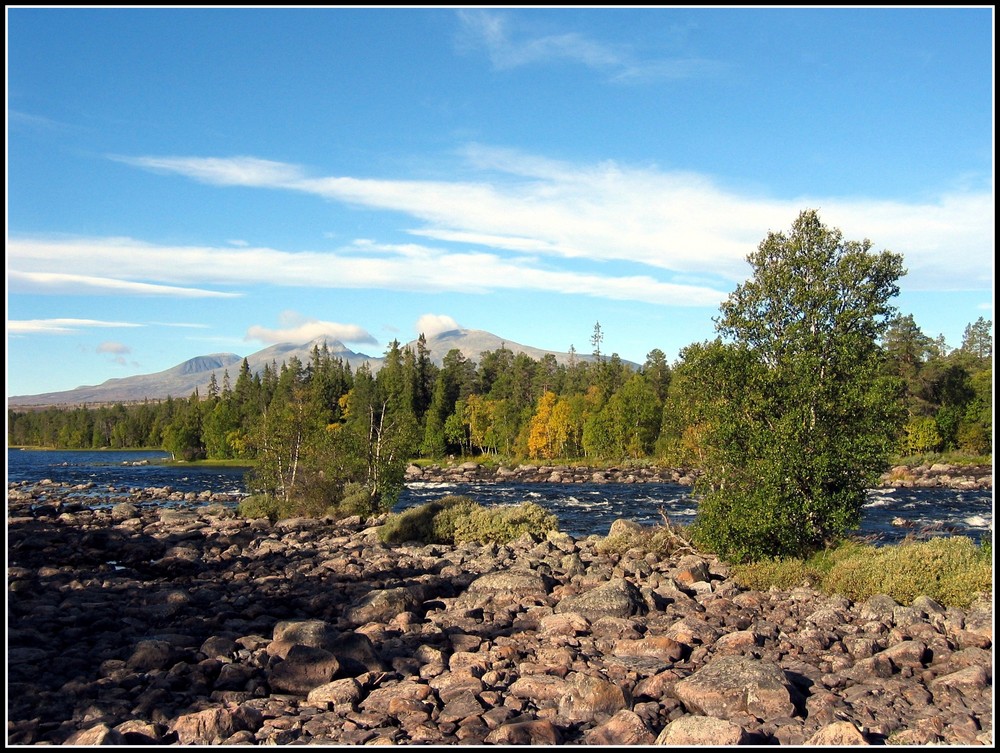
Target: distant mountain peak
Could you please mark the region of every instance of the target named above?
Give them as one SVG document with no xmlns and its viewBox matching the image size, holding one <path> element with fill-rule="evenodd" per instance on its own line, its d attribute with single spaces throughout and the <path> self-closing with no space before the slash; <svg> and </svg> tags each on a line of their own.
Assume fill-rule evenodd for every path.
<svg viewBox="0 0 1000 753">
<path fill-rule="evenodd" d="M 87 404 L 103 404 L 188 397 L 197 390 L 204 396 L 213 376 L 220 385 L 228 369 L 242 363 L 244 357 L 231 353 L 219 353 L 193 357 L 173 367 L 157 373 L 110 379 L 99 385 L 78 387 L 72 390 L 24 396 L 8 396 L 8 407 L 73 406 Z M 560 363 L 569 363 L 571 359 L 592 360 L 592 356 L 551 351 L 523 345 L 483 330 L 458 328 L 425 337 L 425 346 L 433 363 L 440 365 L 451 350 L 458 350 L 466 359 L 478 363 L 483 353 L 505 348 L 515 353 L 522 353 L 537 361 L 550 354 Z M 287 343 L 274 344 L 245 357 L 251 372 L 257 374 L 272 363 L 280 366 L 296 356 L 304 366 L 309 364 L 314 348 L 325 345 L 331 357 L 340 359 L 354 370 L 366 364 L 374 374 L 381 366 L 385 359 L 351 351 L 340 341 L 331 337 L 321 336 L 303 344 Z M 418 343 L 416 339 L 400 347 L 416 352 Z M 234 369 L 230 379 L 237 377 Z"/>
<path fill-rule="evenodd" d="M 232 353 L 227 353 L 223 354 L 214 354 L 203 356 L 198 356 L 190 359 L 175 367 L 180 374 L 188 375 L 200 373 L 226 367 L 235 363 L 242 361 L 242 357 Z"/>
</svg>

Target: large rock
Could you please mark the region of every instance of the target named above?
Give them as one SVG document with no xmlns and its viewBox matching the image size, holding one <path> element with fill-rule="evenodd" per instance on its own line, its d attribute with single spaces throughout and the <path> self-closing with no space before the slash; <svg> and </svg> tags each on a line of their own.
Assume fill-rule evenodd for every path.
<svg viewBox="0 0 1000 753">
<path fill-rule="evenodd" d="M 345 706 L 353 708 L 361 698 L 361 685 L 353 678 L 346 678 L 321 685 L 310 690 L 307 696 L 308 705 L 325 706 L 330 703 L 336 706 Z"/>
<path fill-rule="evenodd" d="M 412 611 L 419 606 L 420 601 L 412 591 L 404 587 L 372 591 L 359 599 L 346 610 L 345 617 L 349 623 L 358 626 L 373 622 L 388 622 L 394 617 L 404 612 Z"/>
<path fill-rule="evenodd" d="M 558 729 L 550 722 L 546 720 L 533 720 L 524 722 L 511 723 L 502 725 L 488 735 L 484 742 L 493 745 L 559 745 L 562 741 Z"/>
<path fill-rule="evenodd" d="M 545 580 L 539 575 L 529 570 L 499 570 L 482 575 L 472 581 L 466 590 L 458 599 L 458 605 L 468 609 L 494 603 L 520 602 L 531 598 L 544 598 L 548 592 Z"/>
<path fill-rule="evenodd" d="M 618 712 L 604 723 L 588 731 L 584 736 L 584 742 L 588 745 L 614 746 L 635 745 L 649 745 L 653 743 L 655 738 L 645 723 L 637 714 L 630 710 L 625 709 Z"/>
<path fill-rule="evenodd" d="M 681 558 L 674 573 L 674 578 L 681 586 L 690 586 L 696 583 L 708 582 L 710 579 L 710 575 L 708 563 L 703 559 L 695 555 L 687 555 Z"/>
<path fill-rule="evenodd" d="M 342 673 L 354 676 L 370 671 L 385 671 L 386 667 L 371 641 L 366 635 L 352 631 L 341 632 L 326 622 L 319 620 L 292 620 L 278 622 L 273 631 L 274 639 L 267 647 L 268 655 L 284 657 L 294 645 L 302 645 L 325 650 L 333 654 L 340 663 Z"/>
<path fill-rule="evenodd" d="M 709 716 L 685 715 L 669 723 L 656 738 L 655 745 L 662 746 L 727 746 L 744 744 L 748 741 L 746 731 L 740 726 L 725 720 Z"/>
<path fill-rule="evenodd" d="M 272 666 L 268 673 L 268 681 L 273 690 L 299 695 L 306 695 L 315 688 L 332 681 L 341 665 L 333 654 L 323 649 L 297 644 L 290 649 L 283 660 Z"/>
<path fill-rule="evenodd" d="M 66 740 L 65 745 L 74 746 L 88 747 L 100 745 L 124 745 L 126 742 L 123 736 L 119 731 L 110 728 L 105 724 L 98 725 L 75 733 Z"/>
<path fill-rule="evenodd" d="M 170 729 L 177 734 L 178 743 L 182 745 L 215 745 L 221 743 L 237 732 L 244 730 L 254 732 L 262 726 L 263 718 L 258 710 L 245 706 L 233 709 L 216 707 L 193 713 L 181 715 L 171 723 Z"/>
<path fill-rule="evenodd" d="M 562 717 L 574 721 L 586 721 L 602 720 L 631 706 L 631 697 L 623 688 L 602 678 L 590 675 L 577 674 L 572 678 L 567 693 L 560 699 L 559 712 Z"/>
<path fill-rule="evenodd" d="M 558 701 L 565 696 L 569 688 L 569 681 L 557 676 L 546 674 L 522 676 L 510 685 L 509 692 L 514 697 L 532 701 L 536 705 L 541 705 L 546 701 Z"/>
<path fill-rule="evenodd" d="M 321 620 L 286 620 L 276 623 L 273 632 L 273 641 L 291 644 L 299 644 L 332 651 L 337 641 L 339 634 L 337 630 L 326 622 Z"/>
<path fill-rule="evenodd" d="M 760 719 L 769 719 L 790 716 L 795 712 L 785 674 L 777 664 L 742 656 L 724 656 L 715 659 L 689 677 L 677 683 L 674 690 L 676 696 L 689 711 L 723 719 L 739 717 L 745 712 Z"/>
<path fill-rule="evenodd" d="M 819 730 L 806 741 L 806 745 L 813 746 L 831 746 L 844 747 L 869 745 L 868 741 L 859 729 L 852 722 L 840 721 L 828 724 Z"/>
<path fill-rule="evenodd" d="M 653 657 L 667 663 L 672 663 L 680 660 L 683 654 L 683 646 L 679 643 L 666 635 L 650 635 L 640 639 L 621 639 L 615 642 L 614 656 Z"/>
<path fill-rule="evenodd" d="M 555 607 L 555 613 L 575 612 L 582 615 L 592 622 L 606 616 L 623 618 L 645 613 L 647 608 L 641 593 L 631 582 L 622 578 L 617 578 L 577 596 L 563 598 Z"/>
<path fill-rule="evenodd" d="M 176 652 L 169 642 L 159 640 L 144 640 L 139 642 L 127 661 L 128 668 L 138 672 L 145 672 L 169 668 L 175 659 Z"/>
</svg>

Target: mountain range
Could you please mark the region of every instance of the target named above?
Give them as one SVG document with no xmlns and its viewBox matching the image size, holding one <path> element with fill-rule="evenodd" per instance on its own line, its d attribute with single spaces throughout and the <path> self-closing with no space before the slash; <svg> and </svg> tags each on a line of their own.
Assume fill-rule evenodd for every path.
<svg viewBox="0 0 1000 753">
<path fill-rule="evenodd" d="M 56 406 L 73 406 L 87 404 L 125 403 L 188 397 L 197 389 L 204 396 L 213 375 L 221 387 L 226 372 L 234 385 L 244 357 L 231 353 L 218 353 L 194 357 L 166 370 L 150 374 L 111 379 L 99 385 L 81 386 L 71 390 L 32 395 L 8 396 L 8 408 Z M 593 360 L 593 356 L 550 351 L 519 344 L 482 330 L 457 329 L 426 337 L 425 346 L 432 361 L 439 366 L 449 351 L 457 348 L 469 361 L 478 362 L 482 353 L 497 350 L 503 347 L 516 353 L 524 353 L 535 361 L 552 354 L 559 363 L 567 363 L 574 357 L 578 360 Z M 245 357 L 251 372 L 259 375 L 268 363 L 279 367 L 293 357 L 308 365 L 314 347 L 326 345 L 332 357 L 341 359 L 354 370 L 366 363 L 374 374 L 380 367 L 385 359 L 351 351 L 341 342 L 332 338 L 320 337 L 303 344 L 282 343 L 270 346 Z M 417 344 L 415 340 L 403 346 L 416 352 Z M 624 362 L 634 367 L 638 365 Z"/>
</svg>

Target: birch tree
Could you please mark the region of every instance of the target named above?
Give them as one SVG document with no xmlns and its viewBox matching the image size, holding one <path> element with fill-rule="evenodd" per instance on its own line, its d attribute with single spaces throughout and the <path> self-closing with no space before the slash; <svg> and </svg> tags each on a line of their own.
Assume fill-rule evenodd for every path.
<svg viewBox="0 0 1000 753">
<path fill-rule="evenodd" d="M 703 544 L 732 560 L 809 554 L 858 526 L 867 488 L 874 484 L 893 450 L 904 418 L 899 379 L 885 373 L 879 341 L 896 310 L 889 303 L 898 293 L 897 281 L 904 273 L 901 255 L 885 251 L 873 254 L 871 241 L 846 241 L 838 229 L 825 227 L 814 210 L 800 213 L 789 234 L 771 232 L 747 258 L 753 274 L 722 304 L 716 330 L 723 336 L 715 345 L 701 350 L 697 371 L 706 396 L 709 453 L 699 488 L 702 497 L 695 531 Z"/>
</svg>

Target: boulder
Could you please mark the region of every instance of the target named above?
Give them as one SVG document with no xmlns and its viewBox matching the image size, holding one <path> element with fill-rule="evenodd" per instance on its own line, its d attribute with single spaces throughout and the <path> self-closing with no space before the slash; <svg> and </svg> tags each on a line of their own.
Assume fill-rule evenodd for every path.
<svg viewBox="0 0 1000 753">
<path fill-rule="evenodd" d="M 306 695 L 315 688 L 332 681 L 340 666 L 335 656 L 326 650 L 296 643 L 287 653 L 284 659 L 273 665 L 268 672 L 268 681 L 273 690 L 298 695 Z"/>
<path fill-rule="evenodd" d="M 709 716 L 685 715 L 669 723 L 655 739 L 655 746 L 724 746 L 741 745 L 747 742 L 747 732 L 740 726 L 725 720 Z"/>
<path fill-rule="evenodd" d="M 592 622 L 606 616 L 623 618 L 646 613 L 647 607 L 639 589 L 628 580 L 621 578 L 615 578 L 578 596 L 565 597 L 555 607 L 555 613 L 573 612 L 579 613 Z"/>
<path fill-rule="evenodd" d="M 712 660 L 689 677 L 677 683 L 674 689 L 675 695 L 690 712 L 723 719 L 738 718 L 744 713 L 763 719 L 791 716 L 794 712 L 791 694 L 783 671 L 778 665 L 744 656 L 724 656 Z"/>
</svg>

